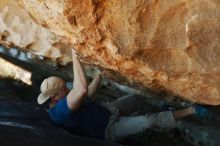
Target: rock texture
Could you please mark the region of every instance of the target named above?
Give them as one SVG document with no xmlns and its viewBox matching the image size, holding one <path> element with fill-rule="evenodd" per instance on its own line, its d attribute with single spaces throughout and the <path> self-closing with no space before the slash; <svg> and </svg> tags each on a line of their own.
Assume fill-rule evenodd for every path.
<svg viewBox="0 0 220 146">
<path fill-rule="evenodd" d="M 0 42 L 5 45 L 11 45 L 26 49 L 39 55 L 40 55 L 51 58 L 55 60 L 57 59 L 59 60 L 61 64 L 65 64 L 70 61 L 71 61 L 70 57 L 67 55 L 71 52 L 70 51 L 66 44 L 62 42 L 62 38 L 49 30 L 43 27 L 39 24 L 30 16 L 28 12 L 22 9 L 17 5 L 16 1 L 13 1 L 1 0 L 0 5 L 1 10 L 0 13 Z"/>
<path fill-rule="evenodd" d="M 69 54 L 70 48 L 74 47 L 85 60 L 90 63 L 99 65 L 105 68 L 111 69 L 122 74 L 131 82 L 135 81 L 140 83 L 146 87 L 159 91 L 164 90 L 177 95 L 187 100 L 203 104 L 220 105 L 220 1 L 216 0 L 120 0 L 16 0 L 6 1 L 2 0 L 0 6 L 0 27 L 1 43 L 9 45 L 13 45 L 33 51 L 40 55 L 54 59 L 64 64 L 70 61 Z"/>
</svg>

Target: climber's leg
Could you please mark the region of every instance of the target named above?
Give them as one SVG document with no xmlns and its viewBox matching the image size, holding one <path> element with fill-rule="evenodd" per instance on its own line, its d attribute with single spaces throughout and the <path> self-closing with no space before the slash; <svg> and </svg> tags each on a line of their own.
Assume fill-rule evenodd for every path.
<svg viewBox="0 0 220 146">
<path fill-rule="evenodd" d="M 148 114 L 140 116 L 122 117 L 119 118 L 109 129 L 109 133 L 111 133 L 111 136 L 112 140 L 120 140 L 128 136 L 142 132 L 146 129 L 151 128 L 171 128 L 175 127 L 175 119 L 173 113 L 170 111 L 166 111 L 168 112 L 163 112 L 151 114 Z"/>
<path fill-rule="evenodd" d="M 111 136 L 113 140 L 119 140 L 128 136 L 131 135 L 144 131 L 145 129 L 152 128 L 174 128 L 175 126 L 176 120 L 183 118 L 190 115 L 194 114 L 195 112 L 193 107 L 190 107 L 182 110 L 161 112 L 159 113 L 155 113 L 138 116 L 125 117 L 121 117 L 115 122 L 114 122 L 109 130 L 110 130 Z"/>
<path fill-rule="evenodd" d="M 118 108 L 119 110 L 119 114 L 122 116 L 127 116 L 136 111 L 142 111 L 140 110 L 144 109 L 144 102 L 145 104 L 143 97 L 141 97 L 137 95 L 129 95 L 119 98 L 115 101 L 111 103 L 111 106 L 114 106 Z"/>
</svg>

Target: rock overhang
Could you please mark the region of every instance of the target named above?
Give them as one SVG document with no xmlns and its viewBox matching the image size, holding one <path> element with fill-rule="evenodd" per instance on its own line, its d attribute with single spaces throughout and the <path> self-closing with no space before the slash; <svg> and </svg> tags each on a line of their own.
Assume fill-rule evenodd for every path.
<svg viewBox="0 0 220 146">
<path fill-rule="evenodd" d="M 125 1 L 109 0 L 111 1 L 101 0 L 96 1 L 88 0 L 81 1 L 75 0 L 43 0 L 39 1 L 31 0 L 12 0 L 7 2 L 3 1 L 0 3 L 5 3 L 0 10 L 0 26 L 1 42 L 4 44 L 17 46 L 21 48 L 27 49 L 37 54 L 50 58 L 63 64 L 65 64 L 71 61 L 69 54 L 71 48 L 75 48 L 83 58 L 87 62 L 101 66 L 110 69 L 123 75 L 131 84 L 137 82 L 146 87 L 156 91 L 163 90 L 170 92 L 183 98 L 191 101 L 204 104 L 219 105 L 220 103 L 220 45 L 219 41 L 220 37 L 220 2 L 214 0 L 208 1 L 203 0 L 199 1 L 194 0 L 148 1 L 143 1 L 133 0 Z"/>
</svg>

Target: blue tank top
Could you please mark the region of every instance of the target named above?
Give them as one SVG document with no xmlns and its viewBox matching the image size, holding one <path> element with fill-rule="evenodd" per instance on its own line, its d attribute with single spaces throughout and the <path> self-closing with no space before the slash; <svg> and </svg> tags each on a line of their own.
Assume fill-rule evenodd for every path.
<svg viewBox="0 0 220 146">
<path fill-rule="evenodd" d="M 104 140 L 105 138 L 105 130 L 109 121 L 110 113 L 107 109 L 99 105 L 92 101 L 87 101 L 83 104 L 81 106 L 77 111 L 74 111 L 70 110 L 67 104 L 67 99 L 66 97 L 61 100 L 53 107 L 48 110 L 48 112 L 52 121 L 52 123 L 69 131 L 74 134 L 82 136 Z"/>
</svg>

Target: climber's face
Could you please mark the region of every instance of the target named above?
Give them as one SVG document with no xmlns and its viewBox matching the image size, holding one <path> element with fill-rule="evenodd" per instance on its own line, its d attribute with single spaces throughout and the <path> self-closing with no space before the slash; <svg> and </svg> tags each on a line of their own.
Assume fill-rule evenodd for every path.
<svg viewBox="0 0 220 146">
<path fill-rule="evenodd" d="M 57 102 L 67 96 L 69 92 L 69 89 L 64 85 L 61 90 L 57 92 L 57 94 L 51 97 L 50 107 L 54 106 Z"/>
<path fill-rule="evenodd" d="M 52 96 L 58 100 L 62 99 L 62 98 L 66 97 L 69 91 L 69 89 L 64 85 L 62 89 L 54 96 Z"/>
</svg>

